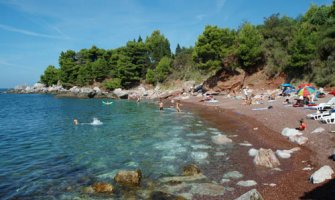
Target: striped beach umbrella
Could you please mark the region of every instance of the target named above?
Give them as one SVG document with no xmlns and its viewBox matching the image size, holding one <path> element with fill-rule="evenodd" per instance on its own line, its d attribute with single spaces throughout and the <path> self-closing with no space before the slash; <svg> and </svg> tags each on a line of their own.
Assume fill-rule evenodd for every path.
<svg viewBox="0 0 335 200">
<path fill-rule="evenodd" d="M 310 83 L 302 83 L 304 84 L 300 84 L 298 87 L 299 89 L 305 87 L 310 87 L 313 85 Z"/>
<path fill-rule="evenodd" d="M 308 87 L 304 87 L 300 89 L 297 91 L 297 95 L 307 97 L 305 96 L 309 96 L 315 93 L 316 93 L 316 89 L 314 87 L 310 87 L 306 86 Z"/>
</svg>

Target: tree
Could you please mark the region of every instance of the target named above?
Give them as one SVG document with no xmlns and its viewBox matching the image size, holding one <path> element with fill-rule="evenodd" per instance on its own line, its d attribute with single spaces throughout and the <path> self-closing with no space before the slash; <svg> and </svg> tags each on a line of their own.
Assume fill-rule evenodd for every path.
<svg viewBox="0 0 335 200">
<path fill-rule="evenodd" d="M 136 84 L 140 81 L 140 75 L 139 70 L 138 70 L 136 65 L 132 63 L 131 58 L 125 55 L 121 54 L 117 62 L 116 71 L 116 76 L 113 78 L 119 78 L 121 81 L 121 85 L 126 88 L 128 88 Z"/>
<path fill-rule="evenodd" d="M 223 59 L 230 54 L 233 53 L 233 46 L 235 39 L 235 32 L 228 29 L 222 29 L 215 26 L 206 26 L 204 32 L 199 36 L 194 49 L 193 56 L 194 60 L 198 65 L 198 67 L 206 72 L 211 71 L 216 71 L 221 67 Z"/>
<path fill-rule="evenodd" d="M 165 81 L 171 71 L 171 66 L 172 62 L 171 58 L 167 57 L 163 57 L 158 64 L 155 70 L 157 79 L 158 82 L 162 82 Z"/>
<path fill-rule="evenodd" d="M 181 51 L 181 48 L 178 42 L 175 52 L 176 57 Z"/>
<path fill-rule="evenodd" d="M 76 52 L 72 50 L 69 50 L 65 52 L 61 52 L 61 54 L 59 58 L 60 70 L 60 80 L 62 81 L 63 85 L 68 86 L 74 85 L 76 83 L 79 70 L 80 67 L 77 62 L 76 56 Z"/>
<path fill-rule="evenodd" d="M 160 59 L 165 56 L 170 57 L 171 57 L 170 43 L 169 43 L 168 39 L 166 39 L 164 35 L 161 34 L 159 30 L 157 30 L 153 32 L 150 37 L 146 38 L 146 39 L 145 43 L 148 49 L 149 53 L 149 57 L 153 65 L 156 66 Z"/>
<path fill-rule="evenodd" d="M 58 81 L 60 77 L 60 73 L 59 69 L 58 69 L 51 65 L 49 65 L 44 72 L 43 76 L 42 74 L 40 78 L 41 83 L 43 83 L 47 86 L 51 86 L 52 85 L 57 84 Z"/>
<path fill-rule="evenodd" d="M 263 49 L 262 45 L 263 37 L 255 27 L 249 23 L 244 23 L 238 32 L 237 39 L 237 53 L 236 53 L 241 64 L 245 71 L 250 72 L 252 72 L 256 66 L 258 64 L 262 61 L 263 57 Z"/>
</svg>

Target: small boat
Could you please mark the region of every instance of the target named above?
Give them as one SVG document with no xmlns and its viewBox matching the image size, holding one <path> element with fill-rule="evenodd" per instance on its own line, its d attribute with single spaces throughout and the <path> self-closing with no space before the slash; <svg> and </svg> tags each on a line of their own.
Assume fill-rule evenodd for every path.
<svg viewBox="0 0 335 200">
<path fill-rule="evenodd" d="M 114 102 L 110 102 L 106 101 L 108 102 L 102 101 L 103 104 L 108 105 L 110 105 Z"/>
</svg>

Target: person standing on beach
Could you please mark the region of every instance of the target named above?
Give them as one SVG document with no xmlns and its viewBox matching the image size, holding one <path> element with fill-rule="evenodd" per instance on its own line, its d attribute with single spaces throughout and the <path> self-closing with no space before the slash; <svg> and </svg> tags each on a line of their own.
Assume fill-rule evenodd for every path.
<svg viewBox="0 0 335 200">
<path fill-rule="evenodd" d="M 248 98 L 248 88 L 246 87 L 243 88 L 243 94 L 245 95 L 245 99 L 247 102 Z"/>
<path fill-rule="evenodd" d="M 180 101 L 179 99 L 176 103 L 176 108 L 177 112 L 181 112 L 180 108 L 181 104 L 180 105 Z"/>
<path fill-rule="evenodd" d="M 161 99 L 160 98 L 159 106 L 159 110 L 163 110 L 164 105 Z"/>
</svg>

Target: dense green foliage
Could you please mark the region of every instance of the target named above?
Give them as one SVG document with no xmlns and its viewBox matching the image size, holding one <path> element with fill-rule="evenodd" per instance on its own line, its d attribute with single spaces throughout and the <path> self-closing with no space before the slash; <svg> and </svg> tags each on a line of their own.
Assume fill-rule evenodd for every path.
<svg viewBox="0 0 335 200">
<path fill-rule="evenodd" d="M 47 86 L 51 86 L 52 85 L 57 84 L 58 81 L 60 77 L 60 71 L 53 66 L 51 65 L 49 65 L 46 69 L 43 75 L 40 77 L 41 81 L 42 82 L 46 84 Z"/>
<path fill-rule="evenodd" d="M 277 14 L 272 15 L 264 20 L 263 24 L 256 26 L 249 23 L 243 23 L 237 30 L 215 26 L 206 26 L 202 34 L 198 37 L 194 47 L 186 48 L 178 44 L 173 55 L 170 49 L 170 42 L 158 29 L 144 40 L 139 36 L 138 40 L 129 41 L 126 45 L 116 49 L 105 50 L 93 46 L 89 49 L 83 49 L 78 52 L 70 50 L 61 53 L 59 59 L 59 69 L 49 66 L 41 77 L 41 82 L 47 85 L 55 84 L 59 81 L 66 87 L 77 85 L 83 86 L 100 83 L 106 88 L 111 90 L 118 87 L 129 88 L 137 85 L 142 81 L 154 84 L 176 79 L 189 80 L 198 80 L 214 73 L 221 68 L 228 67 L 232 69 L 240 68 L 251 74 L 258 70 L 264 70 L 270 79 L 271 78 L 284 73 L 290 82 L 302 80 L 311 81 L 321 86 L 335 86 L 335 0 L 331 6 L 320 6 L 312 5 L 305 14 L 295 19 Z"/>
</svg>

